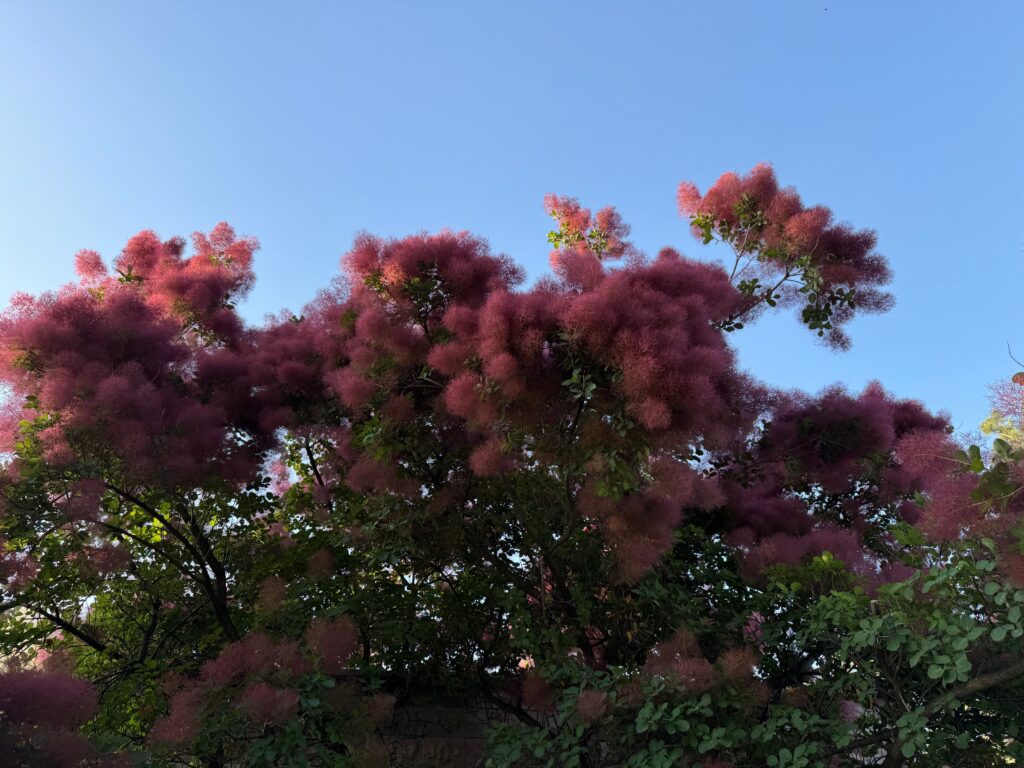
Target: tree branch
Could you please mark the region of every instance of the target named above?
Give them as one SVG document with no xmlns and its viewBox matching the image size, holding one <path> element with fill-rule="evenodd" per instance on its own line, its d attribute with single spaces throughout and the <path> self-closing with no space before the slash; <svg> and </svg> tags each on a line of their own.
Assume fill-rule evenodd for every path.
<svg viewBox="0 0 1024 768">
<path fill-rule="evenodd" d="M 134 505 L 156 520 L 181 542 L 200 563 L 204 563 L 202 555 L 192 542 L 155 509 L 150 505 L 128 492 L 117 487 L 110 483 L 105 483 L 106 487 L 124 500 Z"/>
<path fill-rule="evenodd" d="M 82 631 L 69 622 L 63 619 L 57 614 L 52 614 L 38 606 L 25 606 L 40 615 L 70 634 L 101 653 L 107 654 L 116 658 L 121 658 L 121 655 L 115 651 L 108 651 L 108 646 L 90 635 Z"/>
<path fill-rule="evenodd" d="M 934 714 L 945 708 L 953 699 L 964 699 L 982 692 L 988 689 L 1011 681 L 1024 675 L 1024 657 L 1009 665 L 998 670 L 978 676 L 947 691 L 934 699 L 926 705 L 923 713 L 926 717 Z"/>
<path fill-rule="evenodd" d="M 160 609 L 160 600 L 153 598 L 153 605 L 149 621 L 144 631 L 138 655 L 138 661 L 140 664 L 145 661 L 154 635 L 158 625 Z"/>
</svg>

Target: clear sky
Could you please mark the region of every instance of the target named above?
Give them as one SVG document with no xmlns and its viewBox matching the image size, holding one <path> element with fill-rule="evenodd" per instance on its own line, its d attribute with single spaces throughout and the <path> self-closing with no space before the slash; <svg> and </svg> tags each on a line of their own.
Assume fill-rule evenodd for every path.
<svg viewBox="0 0 1024 768">
<path fill-rule="evenodd" d="M 970 430 L 986 415 L 986 384 L 1017 371 L 1006 350 L 1009 341 L 1024 361 L 1020 300 L 1024 275 L 1024 43 L 1024 2 L 793 0 L 622 2 L 538 0 L 451 2 L 179 2 L 0 0 L 0 296 L 55 287 L 71 278 L 73 252 L 88 246 L 111 258 L 138 229 L 153 228 L 165 237 L 210 228 L 222 219 L 262 240 L 256 288 L 245 310 L 254 321 L 286 305 L 296 310 L 336 273 L 338 259 L 360 229 L 390 236 L 444 228 L 473 230 L 526 266 L 532 278 L 548 269 L 543 193 L 573 194 L 594 208 L 613 203 L 633 226 L 635 243 L 650 253 L 669 243 L 695 257 L 703 254 L 674 208 L 674 189 L 685 177 L 705 188 L 721 173 L 771 161 L 783 183 L 796 185 L 808 203 L 827 203 L 842 220 L 875 228 L 894 269 L 897 309 L 853 323 L 853 350 L 839 355 L 817 346 L 790 315 L 771 318 L 734 336 L 742 364 L 768 383 L 816 390 L 837 380 L 857 389 L 871 379 L 951 413 L 957 426 Z"/>
</svg>

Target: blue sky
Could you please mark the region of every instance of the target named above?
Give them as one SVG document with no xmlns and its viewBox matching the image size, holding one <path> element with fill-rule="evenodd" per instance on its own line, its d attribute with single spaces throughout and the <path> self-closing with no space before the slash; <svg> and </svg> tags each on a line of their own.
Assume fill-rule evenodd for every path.
<svg viewBox="0 0 1024 768">
<path fill-rule="evenodd" d="M 0 296 L 55 287 L 71 278 L 73 252 L 87 246 L 111 257 L 136 230 L 151 228 L 165 236 L 209 229 L 222 219 L 261 239 L 259 282 L 244 311 L 254 320 L 285 306 L 297 309 L 337 272 L 338 259 L 361 229 L 391 236 L 446 227 L 472 230 L 540 276 L 548 267 L 543 193 L 574 194 L 589 206 L 616 205 L 648 253 L 670 243 L 693 257 L 703 253 L 674 209 L 674 187 L 685 177 L 705 188 L 724 170 L 742 171 L 765 159 L 811 203 L 827 203 L 843 220 L 875 228 L 895 271 L 896 310 L 853 324 L 854 349 L 839 355 L 816 345 L 790 315 L 768 318 L 734 336 L 742 364 L 771 384 L 815 390 L 838 380 L 856 389 L 877 378 L 896 393 L 951 412 L 958 427 L 971 430 L 986 414 L 986 385 L 1017 370 L 1005 351 L 1009 341 L 1024 359 L 1019 303 L 1024 272 L 1024 46 L 1024 4 L 829 0 L 662 2 L 245 2 L 55 2 L 0 0 Z"/>
</svg>

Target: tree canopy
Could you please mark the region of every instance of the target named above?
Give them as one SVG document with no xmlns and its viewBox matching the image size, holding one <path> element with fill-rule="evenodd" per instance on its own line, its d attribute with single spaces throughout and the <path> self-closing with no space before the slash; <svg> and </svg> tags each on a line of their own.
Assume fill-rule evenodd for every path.
<svg viewBox="0 0 1024 768">
<path fill-rule="evenodd" d="M 815 395 L 772 389 L 738 367 L 730 337 L 765 313 L 790 308 L 817 341 L 843 350 L 851 318 L 890 307 L 889 269 L 872 232 L 837 222 L 759 165 L 744 176 L 727 173 L 703 194 L 691 183 L 679 185 L 678 206 L 698 239 L 730 254 L 725 267 L 666 248 L 650 259 L 629 243 L 629 229 L 612 207 L 593 212 L 571 197 L 548 196 L 552 275 L 524 288 L 522 270 L 473 234 L 445 232 L 388 240 L 362 234 L 342 260 L 342 274 L 303 310 L 254 327 L 243 322 L 236 307 L 253 284 L 256 243 L 223 224 L 187 243 L 143 231 L 109 265 L 92 250 L 76 255 L 77 282 L 41 296 L 16 295 L 0 318 L 0 378 L 8 390 L 0 433 L 0 648 L 11 670 L 0 676 L 0 757 L 15 765 L 322 766 L 412 764 L 395 723 L 424 691 L 494 713 L 482 759 L 490 766 L 800 768 L 865 765 L 994 766 L 1020 756 L 1024 666 L 1023 448 L 1004 434 L 985 449 L 960 444 L 946 419 L 873 383 L 858 394 L 837 386 Z M 999 418 L 1016 425 L 1020 383 L 1006 383 Z"/>
</svg>

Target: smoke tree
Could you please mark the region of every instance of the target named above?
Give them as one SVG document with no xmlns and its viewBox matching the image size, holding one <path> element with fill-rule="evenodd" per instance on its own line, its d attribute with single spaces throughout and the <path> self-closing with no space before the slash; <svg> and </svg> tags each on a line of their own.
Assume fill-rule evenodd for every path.
<svg viewBox="0 0 1024 768">
<path fill-rule="evenodd" d="M 652 259 L 638 252 L 615 209 L 587 210 L 575 199 L 548 195 L 552 274 L 525 289 L 521 269 L 471 234 L 444 232 L 391 240 L 361 235 L 342 261 L 342 274 L 304 309 L 252 328 L 235 309 L 253 283 L 256 243 L 223 224 L 187 243 L 142 231 L 109 266 L 91 250 L 76 255 L 77 282 L 38 297 L 16 295 L 0 319 L 0 374 L 6 386 L 0 488 L 0 644 L 5 654 L 60 653 L 61 670 L 0 674 L 0 726 L 22 734 L 48 765 L 82 765 L 115 759 L 153 765 L 401 765 L 389 724 L 419 689 L 443 692 L 503 714 L 488 736 L 490 766 L 694 766 L 995 765 L 1022 753 L 1018 739 L 1024 658 L 1021 448 L 1000 438 L 989 452 L 957 445 L 946 420 L 873 384 L 857 394 L 836 386 L 816 395 L 773 390 L 738 368 L 729 336 L 774 307 L 793 307 L 814 338 L 840 350 L 850 344 L 845 326 L 859 313 L 886 310 L 889 271 L 870 231 L 855 229 L 779 185 L 771 168 L 762 164 L 743 177 L 726 173 L 704 194 L 687 182 L 679 187 L 679 208 L 700 241 L 724 243 L 731 255 L 725 267 L 664 249 Z M 30 701 L 48 688 L 89 691 L 57 721 Z M 38 725 L 75 746 L 44 754 Z"/>
</svg>

